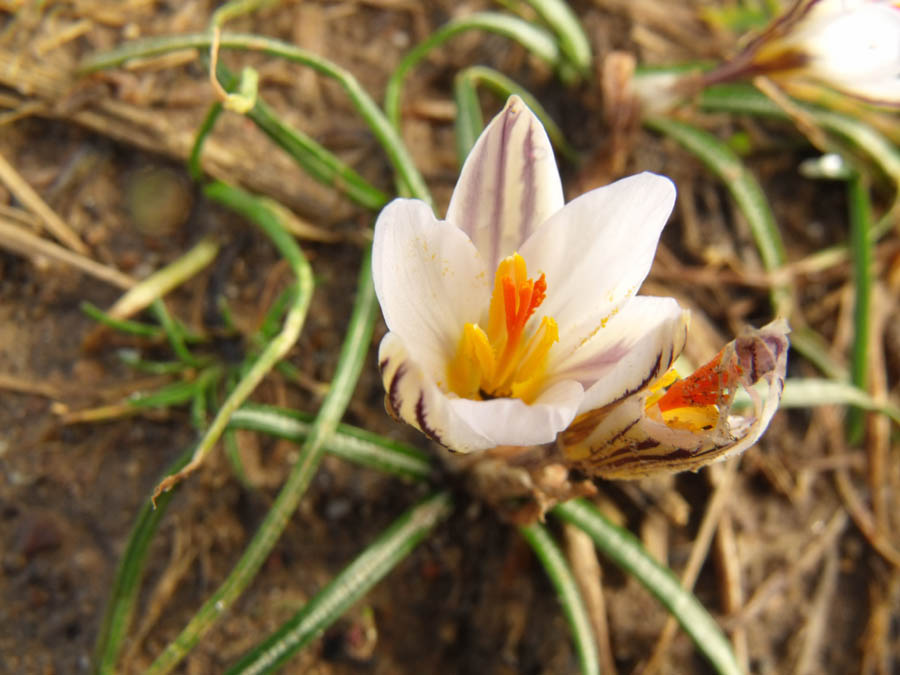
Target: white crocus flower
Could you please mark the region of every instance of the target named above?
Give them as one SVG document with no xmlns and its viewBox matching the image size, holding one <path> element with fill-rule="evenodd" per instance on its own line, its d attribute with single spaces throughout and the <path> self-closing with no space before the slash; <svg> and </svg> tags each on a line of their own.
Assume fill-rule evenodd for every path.
<svg viewBox="0 0 900 675">
<path fill-rule="evenodd" d="M 527 446 L 550 443 L 580 415 L 626 400 L 665 373 L 684 346 L 688 314 L 671 298 L 635 296 L 652 263 L 659 236 L 675 202 L 675 188 L 669 179 L 646 172 L 584 194 L 566 205 L 551 145 L 539 120 L 515 95 L 484 131 L 465 162 L 444 222 L 436 219 L 428 205 L 418 200 L 397 199 L 384 208 L 375 225 L 373 256 L 374 285 L 389 330 L 381 344 L 378 356 L 390 412 L 452 450 L 469 453 L 499 446 Z"/>
<path fill-rule="evenodd" d="M 900 106 L 900 4 L 894 0 L 801 0 L 751 47 L 754 65 L 762 71 L 772 73 L 797 71 L 851 95 L 876 103 Z"/>
</svg>

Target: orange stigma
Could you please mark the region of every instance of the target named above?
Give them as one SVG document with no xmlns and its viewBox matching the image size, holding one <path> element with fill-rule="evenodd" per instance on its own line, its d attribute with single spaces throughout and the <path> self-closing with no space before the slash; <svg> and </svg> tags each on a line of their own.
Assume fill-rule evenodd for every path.
<svg viewBox="0 0 900 675">
<path fill-rule="evenodd" d="M 448 366 L 449 388 L 463 398 L 484 399 L 503 397 L 516 397 L 531 402 L 539 392 L 550 347 L 558 340 L 558 330 L 555 320 L 545 316 L 538 327 L 526 339 L 526 328 L 529 320 L 546 297 L 547 285 L 544 273 L 536 281 L 527 277 L 526 262 L 518 253 L 502 260 L 498 266 L 489 311 L 487 331 L 476 324 L 465 324 L 456 356 Z"/>
</svg>

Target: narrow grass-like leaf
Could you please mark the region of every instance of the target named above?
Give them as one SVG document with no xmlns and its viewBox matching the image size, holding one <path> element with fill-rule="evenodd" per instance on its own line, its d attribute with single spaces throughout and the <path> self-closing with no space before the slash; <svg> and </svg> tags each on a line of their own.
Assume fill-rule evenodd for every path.
<svg viewBox="0 0 900 675">
<path fill-rule="evenodd" d="M 834 380 L 843 381 L 849 381 L 849 373 L 847 369 L 842 363 L 838 363 L 828 350 L 828 346 L 824 338 L 808 326 L 803 326 L 793 329 L 790 338 L 792 350 L 801 354 L 826 376 Z"/>
<path fill-rule="evenodd" d="M 470 87 L 474 90 L 476 86 L 483 86 L 495 93 L 504 101 L 513 94 L 518 95 L 540 120 L 555 148 L 570 161 L 578 162 L 578 154 L 567 141 L 559 127 L 537 98 L 526 89 L 513 80 L 502 73 L 486 66 L 477 65 L 468 67 L 457 74 L 456 81 L 464 80 L 472 83 Z"/>
<path fill-rule="evenodd" d="M 350 425 L 339 424 L 336 432 L 326 443 L 326 452 L 358 464 L 414 480 L 426 480 L 433 476 L 434 471 L 427 455 L 411 446 L 387 439 L 371 432 Z M 313 416 L 307 413 L 271 406 L 247 403 L 232 416 L 228 428 L 253 430 L 300 443 L 308 436 Z"/>
<path fill-rule="evenodd" d="M 188 158 L 188 169 L 191 176 L 194 180 L 198 182 L 202 181 L 204 176 L 201 164 L 202 150 L 204 143 L 213 129 L 217 120 L 223 109 L 222 103 L 217 101 L 211 105 L 195 136 L 195 140 Z"/>
<path fill-rule="evenodd" d="M 363 262 L 359 276 L 356 298 L 348 329 L 342 347 L 336 372 L 318 415 L 300 452 L 300 456 L 254 537 L 228 577 L 204 604 L 183 630 L 147 670 L 148 675 L 170 672 L 198 642 L 202 637 L 231 606 L 253 579 L 280 536 L 308 486 L 320 462 L 326 443 L 332 436 L 348 404 L 362 368 L 370 342 L 378 307 L 373 288 L 371 272 L 371 250 L 363 252 Z"/>
<path fill-rule="evenodd" d="M 210 393 L 208 388 L 197 387 L 191 401 L 190 416 L 193 427 L 200 432 L 204 431 L 208 423 L 207 415 L 208 409 L 208 397 Z"/>
<path fill-rule="evenodd" d="M 350 167 L 312 138 L 287 124 L 267 105 L 257 95 L 255 104 L 244 114 L 250 119 L 267 135 L 296 161 L 298 165 L 318 181 L 342 192 L 353 201 L 366 208 L 377 210 L 388 201 L 388 197 L 369 183 Z M 200 161 L 202 146 L 223 109 L 221 101 L 212 105 L 197 134 L 188 162 L 189 170 L 193 178 L 199 182 L 204 178 Z M 217 76 L 224 90 L 231 93 L 240 85 L 240 79 L 220 62 L 217 66 Z"/>
<path fill-rule="evenodd" d="M 560 52 L 557 43 L 551 34 L 517 17 L 491 12 L 479 12 L 450 21 L 430 35 L 410 51 L 400 62 L 390 78 L 385 93 L 385 110 L 387 118 L 395 128 L 399 128 L 400 116 L 400 106 L 403 83 L 407 74 L 433 49 L 445 43 L 457 35 L 470 30 L 479 30 L 500 34 L 518 42 L 527 49 L 551 65 L 556 66 L 560 63 Z"/>
<path fill-rule="evenodd" d="M 258 127 L 293 158 L 307 173 L 320 182 L 346 194 L 351 200 L 368 209 L 378 210 L 389 201 L 389 197 L 383 192 L 377 189 L 335 155 L 327 150 L 307 135 L 283 122 L 266 103 L 261 100 L 246 114 Z"/>
<path fill-rule="evenodd" d="M 563 56 L 570 62 L 579 76 L 583 78 L 590 78 L 593 61 L 593 57 L 589 41 L 577 17 L 566 0 L 527 0 L 541 18 L 556 34 L 559 39 L 559 46 Z"/>
<path fill-rule="evenodd" d="M 154 302 L 182 284 L 213 262 L 219 251 L 219 243 L 208 237 L 201 240 L 188 251 L 172 262 L 143 279 L 125 293 L 107 312 L 112 316 L 118 318 L 127 318 L 148 307 Z"/>
<path fill-rule="evenodd" d="M 268 137 L 292 157 L 297 164 L 316 180 L 323 184 L 336 189 L 361 206 L 374 210 L 380 209 L 388 200 L 388 196 L 373 186 L 348 165 L 308 135 L 286 123 L 262 99 L 257 99 L 255 105 L 245 113 Z M 238 86 L 238 78 L 221 62 L 217 67 L 217 75 L 225 90 L 232 91 Z"/>
<path fill-rule="evenodd" d="M 184 372 L 188 367 L 183 361 L 155 361 L 142 359 L 138 351 L 133 349 L 119 349 L 116 353 L 117 358 L 123 363 L 141 372 L 157 375 L 175 375 Z"/>
<path fill-rule="evenodd" d="M 581 667 L 582 675 L 600 675 L 599 658 L 591 624 L 585 605 L 577 584 L 563 554 L 543 525 L 536 523 L 528 526 L 523 526 L 518 529 L 536 554 L 555 589 L 564 613 L 569 623 Z"/>
<path fill-rule="evenodd" d="M 862 391 L 868 391 L 869 346 L 873 264 L 872 240 L 870 234 L 872 215 L 867 182 L 862 176 L 856 175 L 848 181 L 848 195 L 850 230 L 850 247 L 852 263 L 852 277 L 854 293 L 854 310 L 853 314 L 854 332 L 851 354 L 851 382 Z M 860 409 L 855 408 L 848 411 L 847 426 L 848 439 L 853 443 L 858 443 L 862 438 L 864 431 L 864 417 Z"/>
<path fill-rule="evenodd" d="M 296 301 L 296 286 L 292 285 L 284 289 L 279 295 L 266 313 L 260 325 L 258 333 L 260 338 L 264 341 L 271 339 L 278 331 L 285 313 Z"/>
<path fill-rule="evenodd" d="M 154 511 L 148 502 L 140 511 L 118 569 L 95 652 L 95 673 L 115 673 L 115 664 L 130 623 L 130 614 L 138 592 L 140 579 L 150 540 L 174 492 L 163 494 L 157 501 L 157 507 Z M 433 470 L 427 455 L 417 449 L 349 425 L 339 424 L 335 433 L 325 442 L 325 451 L 348 461 L 417 481 L 425 481 L 432 476 Z M 309 434 L 314 416 L 298 411 L 249 403 L 232 415 L 228 430 L 244 429 L 257 431 L 297 442 L 303 442 Z M 182 468 L 193 454 L 192 447 L 166 470 L 166 476 Z M 239 461 L 235 471 L 239 480 L 247 480 Z M 189 400 L 190 390 L 187 390 L 182 402 Z M 252 488 L 248 481 L 245 486 Z"/>
<path fill-rule="evenodd" d="M 856 118 L 802 103 L 796 102 L 798 107 L 825 130 L 838 135 L 868 155 L 879 165 L 886 175 L 894 179 L 895 185 L 900 185 L 900 149 L 878 131 Z M 761 92 L 750 85 L 742 84 L 720 84 L 705 89 L 699 98 L 699 104 L 705 110 L 712 112 L 723 112 L 789 119 L 787 113 Z"/>
<path fill-rule="evenodd" d="M 141 392 L 133 394 L 128 398 L 129 405 L 138 408 L 163 408 L 182 405 L 191 401 L 198 387 L 197 380 L 190 381 L 179 381 L 166 385 L 155 391 L 145 393 Z"/>
<path fill-rule="evenodd" d="M 240 448 L 237 440 L 235 430 L 228 428 L 223 435 L 223 447 L 225 454 L 233 473 L 242 486 L 247 490 L 254 491 L 256 488 L 250 480 L 240 456 Z"/>
<path fill-rule="evenodd" d="M 394 127 L 352 74 L 326 59 L 305 50 L 275 39 L 249 34 L 221 33 L 219 44 L 221 49 L 231 49 L 257 51 L 307 66 L 319 73 L 335 80 L 340 84 L 359 113 L 366 122 L 381 145 L 403 183 L 409 187 L 412 195 L 429 203 L 431 199 L 427 186 Z M 81 62 L 78 71 L 85 74 L 120 65 L 130 59 L 159 55 L 188 48 L 209 49 L 212 38 L 211 33 L 199 33 L 148 38 L 131 42 L 106 52 L 92 54 Z"/>
<path fill-rule="evenodd" d="M 257 488 L 250 480 L 241 457 L 239 445 L 237 439 L 236 429 L 231 426 L 229 420 L 229 425 L 223 434 L 223 447 L 226 458 L 234 475 L 244 488 L 253 491 Z M 231 392 L 239 379 L 239 373 L 233 370 L 228 375 L 226 386 L 226 391 Z M 221 405 L 221 399 L 215 402 L 217 407 Z"/>
<path fill-rule="evenodd" d="M 716 671 L 722 675 L 741 675 L 742 671 L 734 654 L 730 643 L 715 621 L 693 594 L 683 589 L 677 579 L 671 571 L 654 560 L 643 548 L 639 541 L 627 531 L 610 523 L 596 507 L 580 498 L 555 507 L 551 513 L 584 530 L 593 540 L 602 553 L 638 581 L 668 609 Z"/>
<path fill-rule="evenodd" d="M 466 75 L 466 71 L 460 71 L 454 79 L 454 98 L 456 105 L 456 115 L 454 127 L 458 161 L 461 165 L 475 144 L 484 127 L 484 122 L 478 98 L 476 84 L 474 79 Z"/>
<path fill-rule="evenodd" d="M 112 675 L 117 672 L 116 665 L 130 625 L 135 604 L 137 600 L 147 554 L 150 544 L 171 500 L 175 493 L 171 492 L 158 498 L 155 509 L 148 500 L 142 505 L 117 568 L 94 649 L 92 671 L 97 675 Z M 189 448 L 167 468 L 165 475 L 178 471 L 189 461 L 193 453 L 193 448 Z"/>
<path fill-rule="evenodd" d="M 649 117 L 644 120 L 645 125 L 673 139 L 698 158 L 724 183 L 749 223 L 765 269 L 774 270 L 783 265 L 786 257 L 781 236 L 764 192 L 755 178 L 735 153 L 722 141 L 706 131 L 682 122 L 662 117 Z M 787 289 L 781 289 L 780 293 L 785 293 Z"/>
<path fill-rule="evenodd" d="M 271 211 L 257 197 L 221 182 L 215 182 L 205 187 L 205 194 L 210 198 L 231 208 L 255 223 L 262 229 L 289 264 L 296 278 L 297 290 L 294 303 L 287 314 L 282 331 L 268 343 L 259 356 L 228 396 L 196 448 L 194 458 L 180 473 L 166 479 L 157 489 L 155 496 L 197 468 L 219 440 L 232 413 L 241 405 L 277 362 L 283 357 L 296 341 L 306 317 L 311 299 L 313 286 L 312 271 L 293 237 L 285 231 Z"/>
<path fill-rule="evenodd" d="M 892 182 L 895 190 L 894 202 L 888 212 L 871 230 L 871 236 L 876 240 L 890 230 L 893 225 L 893 218 L 900 210 L 900 149 L 884 135 L 863 121 L 852 116 L 810 105 L 794 103 L 811 119 L 825 130 L 841 138 L 855 148 L 869 156 Z M 785 119 L 790 119 L 784 110 L 755 88 L 745 84 L 723 84 L 707 88 L 700 96 L 699 103 L 703 109 L 713 112 L 726 112 L 736 114 L 747 114 Z"/>
<path fill-rule="evenodd" d="M 880 402 L 865 391 L 850 383 L 816 378 L 787 378 L 779 406 L 783 408 L 807 408 L 825 405 L 853 406 L 864 410 L 883 413 L 900 426 L 900 408 L 888 402 Z M 750 398 L 740 390 L 735 398 L 735 409 L 749 408 L 752 404 Z"/>
<path fill-rule="evenodd" d="M 98 307 L 87 301 L 83 301 L 80 305 L 82 312 L 99 323 L 120 332 L 141 337 L 155 339 L 164 336 L 164 333 L 160 327 L 125 319 L 117 319 L 110 316 Z"/>
<path fill-rule="evenodd" d="M 448 492 L 441 492 L 424 500 L 401 516 L 290 619 L 265 641 L 256 647 L 226 672 L 230 675 L 247 675 L 274 672 L 302 648 L 334 622 L 411 552 L 452 510 L 452 500 Z"/>
<path fill-rule="evenodd" d="M 181 326 L 170 314 L 163 300 L 160 298 L 154 301 L 150 306 L 150 310 L 158 320 L 165 335 L 173 351 L 178 358 L 187 365 L 194 366 L 199 366 L 203 364 L 203 359 L 193 356 L 187 346 L 185 336 Z"/>
</svg>

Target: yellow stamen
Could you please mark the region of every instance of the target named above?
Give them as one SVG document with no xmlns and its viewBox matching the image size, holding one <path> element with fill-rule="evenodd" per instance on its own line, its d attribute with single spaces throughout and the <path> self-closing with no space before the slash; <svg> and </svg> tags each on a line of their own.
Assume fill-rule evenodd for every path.
<svg viewBox="0 0 900 675">
<path fill-rule="evenodd" d="M 544 317 L 536 330 L 529 336 L 526 330 L 529 320 L 546 296 L 547 285 L 543 273 L 537 280 L 529 279 L 524 259 L 517 253 L 499 262 L 489 309 L 487 332 L 477 324 L 466 324 L 455 355 L 448 367 L 448 387 L 462 398 L 479 399 L 514 396 L 530 403 L 540 392 L 548 353 L 551 347 L 558 339 L 558 326 L 552 318 Z"/>
<path fill-rule="evenodd" d="M 665 424 L 671 428 L 691 431 L 695 433 L 716 427 L 720 413 L 717 406 L 706 402 L 706 397 L 698 397 L 696 401 L 686 400 L 689 404 L 663 410 L 662 405 L 658 405 L 667 394 L 670 387 L 677 382 L 682 382 L 682 389 L 685 381 L 681 379 L 673 367 L 649 386 L 650 395 L 646 399 L 645 407 L 648 411 L 658 406 L 658 413 Z M 694 381 L 697 377 L 697 372 L 686 380 L 689 382 Z"/>
</svg>

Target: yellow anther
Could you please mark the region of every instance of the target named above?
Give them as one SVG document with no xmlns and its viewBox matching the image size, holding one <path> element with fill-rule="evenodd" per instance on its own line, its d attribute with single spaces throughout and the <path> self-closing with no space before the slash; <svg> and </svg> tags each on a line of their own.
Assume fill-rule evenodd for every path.
<svg viewBox="0 0 900 675">
<path fill-rule="evenodd" d="M 670 428 L 687 430 L 695 433 L 714 428 L 719 421 L 719 409 L 714 405 L 704 405 L 706 406 L 675 408 L 662 413 L 663 420 Z"/>
<path fill-rule="evenodd" d="M 675 381 L 679 379 L 679 375 L 675 368 L 671 368 L 660 377 L 649 385 L 648 389 L 651 393 L 647 398 L 645 406 L 648 409 L 654 405 L 664 396 L 666 388 L 672 385 Z"/>
</svg>

